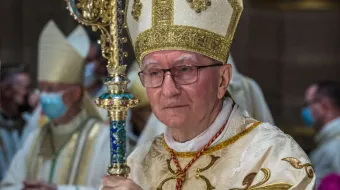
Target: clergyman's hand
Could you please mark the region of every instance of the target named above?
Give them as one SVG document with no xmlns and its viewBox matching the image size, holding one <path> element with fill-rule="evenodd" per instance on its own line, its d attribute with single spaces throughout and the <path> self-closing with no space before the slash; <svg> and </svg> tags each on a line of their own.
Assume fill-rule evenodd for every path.
<svg viewBox="0 0 340 190">
<path fill-rule="evenodd" d="M 102 186 L 101 190 L 144 190 L 139 186 L 135 183 L 135 182 L 130 179 L 118 176 L 111 176 L 107 175 L 102 178 Z"/>
<path fill-rule="evenodd" d="M 24 185 L 23 190 L 57 190 L 57 186 L 53 184 L 49 184 L 41 181 L 24 181 L 23 184 Z"/>
</svg>

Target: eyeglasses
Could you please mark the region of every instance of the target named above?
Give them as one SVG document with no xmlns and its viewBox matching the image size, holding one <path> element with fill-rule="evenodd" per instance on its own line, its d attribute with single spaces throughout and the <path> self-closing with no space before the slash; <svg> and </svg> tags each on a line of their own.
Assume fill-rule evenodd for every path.
<svg viewBox="0 0 340 190">
<path fill-rule="evenodd" d="M 138 74 L 144 87 L 150 88 L 154 88 L 158 87 L 162 85 L 165 77 L 165 72 L 170 72 L 172 77 L 175 82 L 182 85 L 191 84 L 196 82 L 198 78 L 198 70 L 201 69 L 211 67 L 221 66 L 224 64 L 218 63 L 220 64 L 215 64 L 204 66 L 200 66 L 186 65 L 176 66 L 169 69 L 165 69 L 153 68 L 141 71 Z"/>
</svg>

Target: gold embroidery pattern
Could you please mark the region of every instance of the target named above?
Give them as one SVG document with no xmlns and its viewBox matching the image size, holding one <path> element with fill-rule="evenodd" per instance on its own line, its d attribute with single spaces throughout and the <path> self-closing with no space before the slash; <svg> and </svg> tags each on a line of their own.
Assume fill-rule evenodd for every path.
<svg viewBox="0 0 340 190">
<path fill-rule="evenodd" d="M 196 172 L 195 178 L 204 180 L 207 186 L 206 190 L 212 190 L 216 188 L 213 186 L 212 185 L 208 178 L 200 174 L 203 172 L 211 168 L 220 157 L 211 155 L 211 161 L 206 167 L 197 169 Z M 170 173 L 174 174 L 175 175 L 168 178 L 167 178 L 161 182 L 157 189 L 158 190 L 162 190 L 165 183 L 171 180 L 174 180 L 179 178 L 183 180 L 184 182 L 184 177 L 185 179 L 186 175 L 182 173 L 178 173 L 174 171 L 171 167 L 171 160 L 169 159 L 167 159 L 167 163 Z"/>
<path fill-rule="evenodd" d="M 72 162 L 72 166 L 69 173 L 67 184 L 74 184 L 75 177 L 78 176 L 77 172 L 73 173 L 75 169 L 76 171 L 80 170 L 78 169 L 81 159 L 82 156 L 79 156 L 79 154 L 77 154 L 80 149 L 81 153 L 85 147 L 84 146 L 86 139 L 87 138 L 82 138 L 85 134 L 85 137 L 87 137 L 89 133 L 89 130 L 88 123 L 86 123 L 80 133 L 80 136 L 77 141 L 77 145 L 75 151 L 74 149 L 75 154 L 73 155 Z"/>
<path fill-rule="evenodd" d="M 206 10 L 210 5 L 211 7 L 211 0 L 187 0 L 187 1 L 190 5 L 190 7 L 196 11 L 198 13 L 199 13 L 204 10 Z"/>
<path fill-rule="evenodd" d="M 43 129 L 39 129 L 39 132 L 35 134 L 34 140 L 29 152 L 31 152 L 30 153 L 27 160 L 26 158 L 27 173 L 26 171 L 27 178 L 28 180 L 32 180 L 37 179 L 37 174 L 38 176 L 36 169 L 37 171 L 37 162 L 34 161 L 38 159 L 39 151 L 40 148 L 39 145 L 40 143 L 41 145 L 42 137 L 44 137 L 46 132 L 46 127 L 43 131 Z"/>
<path fill-rule="evenodd" d="M 294 168 L 298 169 L 302 169 L 304 168 L 306 172 L 308 177 L 311 178 L 315 177 L 314 176 L 314 170 L 311 164 L 309 163 L 302 164 L 299 160 L 293 157 L 286 157 L 288 158 L 283 158 L 282 160 L 287 162 L 291 164 Z"/>
<path fill-rule="evenodd" d="M 96 137 L 97 137 L 100 130 L 100 124 L 96 122 L 90 131 L 90 132 L 87 138 L 86 144 L 84 146 L 85 149 L 82 155 L 82 159 L 81 159 L 78 172 L 76 178 L 76 184 L 79 185 L 86 185 L 87 182 L 88 172 L 86 172 L 90 162 L 90 160 L 93 154 L 95 143 Z"/>
<path fill-rule="evenodd" d="M 242 6 L 237 0 L 228 0 L 233 9 L 233 11 L 228 29 L 225 36 L 221 35 L 202 29 L 194 27 L 173 24 L 174 20 L 174 0 L 152 0 L 152 28 L 142 32 L 137 37 L 134 48 L 137 60 L 140 64 L 145 55 L 151 52 L 162 50 L 185 50 L 193 52 L 197 52 L 224 63 L 228 55 L 237 24 L 240 18 L 242 11 Z M 189 0 L 189 3 L 200 7 L 201 4 L 209 5 L 209 0 Z"/>
<path fill-rule="evenodd" d="M 78 132 L 74 133 L 71 138 L 67 143 L 65 148 L 66 156 L 64 160 L 63 167 L 64 168 L 60 169 L 60 179 L 59 183 L 62 184 L 67 184 L 68 179 L 70 174 L 70 171 L 72 167 L 72 159 L 75 152 L 76 147 L 80 134 L 79 130 Z"/>
<path fill-rule="evenodd" d="M 173 25 L 174 15 L 174 4 L 173 0 L 153 0 L 152 7 L 153 5 L 152 12 L 152 27 L 158 27 L 168 25 Z M 138 37 L 137 40 L 138 42 Z"/>
<path fill-rule="evenodd" d="M 214 146 L 207 149 L 203 154 L 203 155 L 210 154 L 214 152 L 222 149 L 234 143 L 249 133 L 261 124 L 261 122 L 255 122 L 254 124 L 245 130 L 238 134 L 225 141 L 222 142 Z M 176 156 L 182 158 L 189 158 L 193 157 L 198 153 L 196 152 L 175 152 Z M 162 141 L 164 149 L 165 148 L 169 153 L 170 151 L 170 150 L 163 137 Z"/>
<path fill-rule="evenodd" d="M 243 181 L 242 185 L 246 187 L 242 188 L 233 188 L 229 190 L 287 190 L 293 186 L 292 184 L 280 182 L 281 183 L 276 183 L 265 185 L 264 184 L 270 179 L 271 173 L 269 169 L 267 168 L 261 168 L 260 170 L 264 175 L 260 182 L 256 183 L 256 184 L 251 186 L 257 174 L 258 173 L 251 173 L 246 176 Z"/>
<path fill-rule="evenodd" d="M 168 50 L 186 50 L 190 51 L 199 52 L 212 58 L 219 60 L 221 56 L 225 57 L 224 53 L 228 51 L 231 40 L 226 42 L 223 36 L 214 33 L 206 30 L 188 26 L 184 26 L 172 25 L 173 26 L 163 25 L 165 26 L 160 26 L 154 29 L 147 30 L 137 37 L 135 46 L 136 50 L 136 56 L 141 58 L 149 53 L 154 51 L 167 49 Z"/>
<path fill-rule="evenodd" d="M 138 21 L 141 14 L 142 4 L 140 1 L 141 0 L 134 0 L 134 1 L 131 13 L 133 17 L 136 21 Z"/>
<path fill-rule="evenodd" d="M 201 179 L 205 181 L 207 186 L 207 190 L 210 190 L 215 189 L 215 188 L 208 179 L 208 178 L 202 175 L 201 176 L 201 172 L 205 171 L 212 167 L 215 163 L 220 157 L 216 156 L 210 155 L 211 157 L 211 161 L 209 165 L 203 168 L 198 168 L 196 171 L 196 176 L 195 174 L 196 179 Z"/>
</svg>

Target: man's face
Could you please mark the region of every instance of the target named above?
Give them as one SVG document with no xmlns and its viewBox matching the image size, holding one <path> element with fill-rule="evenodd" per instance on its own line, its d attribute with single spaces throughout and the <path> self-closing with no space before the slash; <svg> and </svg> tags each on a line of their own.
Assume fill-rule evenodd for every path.
<svg viewBox="0 0 340 190">
<path fill-rule="evenodd" d="M 93 71 L 95 76 L 99 78 L 108 76 L 107 75 L 107 68 L 106 70 L 107 61 L 106 59 L 102 57 L 102 56 L 96 45 L 92 44 L 90 47 L 90 49 L 87 57 L 86 64 L 94 64 L 94 69 Z"/>
<path fill-rule="evenodd" d="M 105 77 L 106 77 L 108 73 L 107 72 L 107 67 L 106 69 L 107 61 L 107 60 L 101 56 L 97 59 L 97 63 L 95 68 L 95 72 L 100 78 Z"/>
<path fill-rule="evenodd" d="M 80 102 L 81 100 L 82 89 L 80 85 L 74 84 L 66 84 L 51 82 L 50 82 L 43 81 L 39 83 L 39 86 L 40 92 L 53 93 L 60 93 L 61 91 L 62 95 L 63 103 L 68 107 L 70 107 L 76 103 Z"/>
<path fill-rule="evenodd" d="M 25 103 L 25 97 L 27 96 L 30 89 L 31 81 L 27 73 L 18 73 L 14 78 L 13 84 L 12 88 L 13 92 L 11 95 L 13 96 L 13 100 L 17 105 L 21 105 Z"/>
<path fill-rule="evenodd" d="M 187 125 L 193 125 L 197 124 L 208 116 L 211 112 L 219 99 L 223 98 L 226 89 L 219 87 L 223 79 L 222 79 L 221 75 L 223 75 L 222 70 L 229 70 L 226 72 L 231 73 L 231 67 L 226 65 L 218 67 L 209 67 L 198 70 L 198 78 L 196 82 L 190 84 L 182 85 L 175 82 L 169 72 L 165 73 L 163 84 L 161 86 L 154 88 L 146 88 L 148 97 L 152 108 L 152 110 L 160 121 L 169 127 L 173 127 L 178 128 Z M 145 57 L 142 64 L 142 70 L 155 69 L 168 69 L 175 66 L 186 65 L 204 66 L 214 64 L 213 60 L 200 54 L 183 51 L 160 51 L 149 54 Z"/>
<path fill-rule="evenodd" d="M 323 124 L 321 123 L 321 119 L 323 114 L 322 108 L 320 105 L 320 101 L 316 99 L 316 97 L 317 85 L 312 85 L 306 90 L 305 97 L 305 102 L 307 106 L 308 106 L 311 111 L 312 115 L 314 119 L 317 124 Z"/>
</svg>

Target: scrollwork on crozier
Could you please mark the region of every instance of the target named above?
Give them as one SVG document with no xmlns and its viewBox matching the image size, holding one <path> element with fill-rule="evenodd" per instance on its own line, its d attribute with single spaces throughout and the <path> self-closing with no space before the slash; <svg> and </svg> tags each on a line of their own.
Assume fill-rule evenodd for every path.
<svg viewBox="0 0 340 190">
<path fill-rule="evenodd" d="M 65 0 L 72 16 L 80 23 L 87 26 L 91 26 L 93 31 L 100 30 L 101 34 L 99 42 L 101 44 L 102 52 L 103 57 L 107 59 L 109 64 L 118 65 L 118 58 L 114 56 L 117 55 L 117 45 L 112 34 L 111 33 L 116 31 L 111 29 L 113 23 L 111 22 L 116 19 L 113 17 L 112 10 L 115 10 L 115 5 L 110 3 L 110 1 L 102 0 Z"/>
<path fill-rule="evenodd" d="M 271 190 L 287 190 L 293 186 L 292 184 L 282 182 L 264 185 L 270 179 L 271 173 L 269 169 L 267 168 L 261 168 L 260 170 L 263 174 L 263 178 L 257 183 L 253 185 L 251 185 L 254 181 L 254 180 L 258 173 L 254 172 L 247 175 L 242 182 L 243 188 L 233 188 L 229 190 L 264 190 L 262 189 Z"/>
<path fill-rule="evenodd" d="M 202 179 L 206 184 L 207 188 L 206 189 L 208 190 L 212 190 L 216 188 L 211 184 L 211 183 L 208 178 L 202 175 L 201 176 L 201 172 L 205 171 L 211 168 L 220 157 L 211 155 L 211 160 L 209 164 L 205 167 L 196 169 L 196 176 L 195 174 L 196 179 Z M 180 180 L 185 181 L 186 174 L 184 173 L 179 173 L 172 169 L 171 166 L 171 160 L 169 159 L 166 160 L 168 167 L 168 171 L 169 169 L 170 173 L 174 174 L 174 176 L 169 177 L 163 180 L 159 185 L 157 189 L 158 190 L 162 190 L 165 183 L 171 180 L 182 179 Z"/>
<path fill-rule="evenodd" d="M 66 0 L 67 8 L 75 19 L 80 23 L 87 26 L 91 26 L 93 31 L 100 31 L 101 33 L 99 43 L 101 44 L 102 54 L 108 61 L 107 68 L 109 75 L 104 82 L 108 89 L 108 93 L 103 94 L 102 96 L 96 99 L 95 103 L 100 107 L 107 109 L 109 117 L 111 122 L 118 121 L 125 123 L 127 113 L 127 109 L 135 106 L 138 104 L 139 100 L 132 95 L 126 92 L 129 81 L 126 76 L 126 65 L 123 65 L 123 58 L 128 56 L 127 52 L 123 52 L 123 44 L 127 42 L 127 38 L 123 36 L 123 31 L 126 27 L 125 18 L 125 12 L 123 9 L 123 0 Z M 126 164 L 125 149 L 125 130 L 118 129 L 117 131 L 111 130 L 112 139 L 117 142 L 111 142 L 111 164 L 123 164 L 122 167 L 114 168 L 115 167 L 109 169 L 109 174 L 113 175 L 126 176 L 129 174 L 130 170 Z M 112 123 L 112 127 L 117 126 L 125 127 L 120 123 Z M 122 96 L 123 95 L 128 95 L 128 97 Z"/>
<path fill-rule="evenodd" d="M 301 161 L 300 162 L 297 158 L 291 157 L 286 157 L 288 158 L 283 158 L 282 160 L 287 162 L 291 164 L 294 168 L 299 169 L 305 169 L 306 172 L 308 177 L 311 178 L 315 177 L 314 176 L 314 170 L 311 164 L 309 163 L 302 164 Z"/>
<path fill-rule="evenodd" d="M 210 5 L 211 7 L 211 0 L 187 0 L 187 1 L 190 5 L 190 7 L 196 11 L 197 13 L 201 13 L 199 12 L 206 10 Z"/>
</svg>

